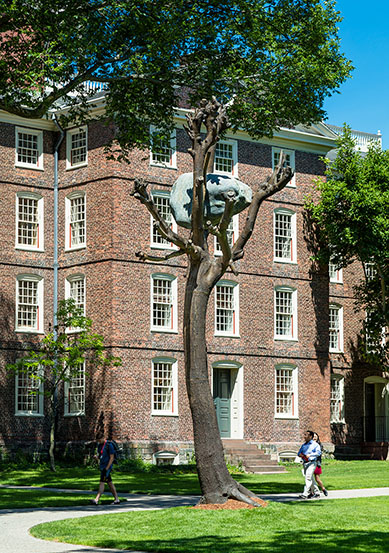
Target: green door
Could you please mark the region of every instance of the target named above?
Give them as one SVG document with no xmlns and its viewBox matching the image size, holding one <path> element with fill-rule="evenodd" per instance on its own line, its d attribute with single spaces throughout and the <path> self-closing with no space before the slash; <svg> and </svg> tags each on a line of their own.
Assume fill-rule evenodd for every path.
<svg viewBox="0 0 389 553">
<path fill-rule="evenodd" d="M 214 381 L 213 385 L 214 391 L 214 400 L 216 411 L 220 434 L 222 438 L 229 438 L 231 434 L 231 371 L 228 369 L 222 369 L 214 368 Z"/>
</svg>

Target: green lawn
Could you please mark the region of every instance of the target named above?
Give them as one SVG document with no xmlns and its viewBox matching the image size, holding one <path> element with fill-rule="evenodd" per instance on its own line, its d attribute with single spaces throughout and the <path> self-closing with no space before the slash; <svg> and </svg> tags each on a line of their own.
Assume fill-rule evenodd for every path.
<svg viewBox="0 0 389 553">
<path fill-rule="evenodd" d="M 272 503 L 267 507 L 252 510 L 246 509 L 235 511 L 206 511 L 187 508 L 173 508 L 168 510 L 121 513 L 61 521 L 36 526 L 30 531 L 35 537 L 98 547 L 174 553 L 300 553 L 305 550 L 311 553 L 382 553 L 388 550 L 389 538 L 389 504 L 387 496 L 364 499 L 334 500 L 280 504 Z"/>
<path fill-rule="evenodd" d="M 46 467 L 42 466 L 25 470 L 5 470 L 0 473 L 0 483 L 4 484 L 55 487 L 70 489 L 97 490 L 99 476 L 98 470 L 90 467 L 76 467 L 72 468 L 58 467 L 57 473 L 53 473 Z M 324 463 L 322 479 L 328 489 L 350 489 L 389 486 L 389 463 L 385 461 L 341 461 L 329 460 Z M 119 492 L 128 493 L 169 494 L 183 495 L 200 493 L 196 473 L 145 472 L 133 473 L 121 472 L 116 470 L 112 477 Z M 300 467 L 296 465 L 292 465 L 287 468 L 288 473 L 267 475 L 239 474 L 233 476 L 256 493 L 283 493 L 298 492 L 302 490 L 303 480 Z"/>
</svg>

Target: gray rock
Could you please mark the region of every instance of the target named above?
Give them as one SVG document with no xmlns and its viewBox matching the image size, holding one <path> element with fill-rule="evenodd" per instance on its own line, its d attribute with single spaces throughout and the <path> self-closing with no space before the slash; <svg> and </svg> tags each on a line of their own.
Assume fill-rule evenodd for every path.
<svg viewBox="0 0 389 553">
<path fill-rule="evenodd" d="M 252 202 L 252 191 L 250 187 L 238 179 L 227 175 L 207 174 L 207 189 L 204 208 L 205 208 L 205 220 L 210 220 L 214 225 L 218 223 L 223 215 L 225 204 L 225 199 L 230 191 L 234 192 L 235 198 L 235 202 L 233 212 L 234 215 L 245 209 Z M 193 192 L 193 173 L 185 173 L 180 176 L 174 184 L 170 196 L 170 204 L 173 215 L 178 225 L 187 228 L 191 227 L 192 202 Z"/>
</svg>

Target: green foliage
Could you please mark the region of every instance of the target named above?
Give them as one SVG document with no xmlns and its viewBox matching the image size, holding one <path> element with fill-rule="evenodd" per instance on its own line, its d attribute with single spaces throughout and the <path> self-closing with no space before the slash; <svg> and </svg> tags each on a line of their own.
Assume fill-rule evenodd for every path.
<svg viewBox="0 0 389 553">
<path fill-rule="evenodd" d="M 327 167 L 327 179 L 317 180 L 317 188 L 320 194 L 320 200 L 316 203 L 309 199 L 306 206 L 312 220 L 316 225 L 322 247 L 317 256 L 324 262 L 332 261 L 338 267 L 345 267 L 357 259 L 365 268 L 365 280 L 355 288 L 358 306 L 366 310 L 370 314 L 365 326 L 365 331 L 375 346 L 368 356 L 380 364 L 388 364 L 387 347 L 380 347 L 384 343 L 382 329 L 389 326 L 389 151 L 382 151 L 377 144 L 371 144 L 365 157 L 355 148 L 350 129 L 345 125 L 343 134 L 339 140 L 337 158 Z"/>
<path fill-rule="evenodd" d="M 52 107 L 68 106 L 67 119 L 85 117 L 92 94 L 83 86 L 86 81 L 98 81 L 107 85 L 107 111 L 118 127 L 117 139 L 124 155 L 129 147 L 149 145 L 149 125 L 154 124 L 168 134 L 172 127 L 174 110 L 178 105 L 196 105 L 200 99 L 215 96 L 220 102 L 228 105 L 228 114 L 233 129 L 243 127 L 253 136 L 271 135 L 275 128 L 320 120 L 324 116 L 323 103 L 325 97 L 332 94 L 348 76 L 353 67 L 341 52 L 337 26 L 341 18 L 334 1 L 308 0 L 202 0 L 158 0 L 33 0 L 0 0 L 0 30 L 3 34 L 0 62 L 0 109 L 26 117 L 41 117 Z"/>
</svg>

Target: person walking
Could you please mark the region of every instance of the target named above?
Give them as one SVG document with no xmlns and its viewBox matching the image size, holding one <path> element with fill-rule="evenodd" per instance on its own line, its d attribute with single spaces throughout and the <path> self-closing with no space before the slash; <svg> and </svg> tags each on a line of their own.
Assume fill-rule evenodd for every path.
<svg viewBox="0 0 389 553">
<path fill-rule="evenodd" d="M 111 477 L 115 455 L 115 448 L 111 441 L 105 439 L 103 433 L 97 436 L 98 445 L 97 448 L 97 458 L 99 459 L 100 477 L 100 482 L 98 492 L 95 499 L 90 502 L 97 506 L 105 487 L 105 483 L 107 483 L 110 490 L 114 497 L 114 500 L 112 504 L 116 505 L 120 503 L 117 492 Z"/>
<path fill-rule="evenodd" d="M 324 495 L 328 497 L 328 492 L 326 488 L 325 488 L 323 484 L 320 476 L 322 473 L 322 455 L 320 454 L 321 455 L 317 458 L 317 462 L 316 467 L 314 471 L 314 477 L 318 485 L 321 489 Z M 313 440 L 320 446 L 321 452 L 322 450 L 322 445 L 320 441 L 319 436 L 315 431 L 314 433 Z"/>
<path fill-rule="evenodd" d="M 317 465 L 317 459 L 321 454 L 321 450 L 319 444 L 313 440 L 314 432 L 310 430 L 307 430 L 304 435 L 304 442 L 300 448 L 298 454 L 298 456 L 302 458 L 303 464 L 302 472 L 305 479 L 305 484 L 303 493 L 298 498 L 304 499 L 320 497 L 319 489 L 313 477 L 314 471 Z"/>
</svg>

